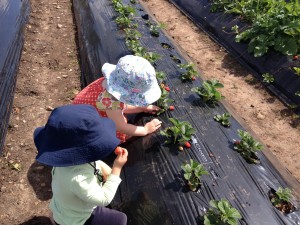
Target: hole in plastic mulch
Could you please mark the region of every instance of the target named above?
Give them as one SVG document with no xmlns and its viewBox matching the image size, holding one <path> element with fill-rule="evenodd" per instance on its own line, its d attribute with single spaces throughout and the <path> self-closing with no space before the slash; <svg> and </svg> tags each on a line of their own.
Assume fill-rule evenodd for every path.
<svg viewBox="0 0 300 225">
<path fill-rule="evenodd" d="M 181 60 L 177 58 L 177 57 L 171 54 L 170 56 L 173 61 L 178 64 L 182 63 L 181 62 Z"/>
<path fill-rule="evenodd" d="M 280 211 L 285 214 L 288 214 L 293 212 L 296 211 L 296 207 L 290 202 L 282 200 L 279 202 L 275 203 L 277 198 L 276 192 L 275 190 L 271 188 L 268 193 L 268 196 L 270 200 L 274 207 Z"/>
<path fill-rule="evenodd" d="M 174 49 L 172 46 L 166 43 L 161 43 L 161 46 L 165 49 Z"/>
</svg>

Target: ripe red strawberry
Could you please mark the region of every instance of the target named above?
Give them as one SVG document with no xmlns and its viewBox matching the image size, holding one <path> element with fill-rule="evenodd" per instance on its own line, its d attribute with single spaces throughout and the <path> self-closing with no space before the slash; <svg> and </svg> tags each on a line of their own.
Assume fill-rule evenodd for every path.
<svg viewBox="0 0 300 225">
<path fill-rule="evenodd" d="M 167 86 L 165 86 L 165 90 L 169 92 L 170 90 L 171 89 Z"/>
<path fill-rule="evenodd" d="M 240 141 L 236 141 L 235 140 L 234 145 L 239 145 L 240 143 Z"/>
<path fill-rule="evenodd" d="M 189 142 L 185 142 L 184 146 L 187 148 L 191 148 L 191 144 Z"/>
<path fill-rule="evenodd" d="M 176 108 L 173 106 L 169 106 L 169 110 L 172 111 Z"/>
<path fill-rule="evenodd" d="M 114 152 L 116 155 L 123 154 L 124 150 L 120 147 L 118 146 L 114 151 Z"/>
<path fill-rule="evenodd" d="M 190 79 L 194 81 L 196 80 L 196 77 L 194 76 Z"/>
<path fill-rule="evenodd" d="M 298 55 L 294 55 L 293 58 L 293 60 L 298 60 L 299 59 Z"/>
</svg>

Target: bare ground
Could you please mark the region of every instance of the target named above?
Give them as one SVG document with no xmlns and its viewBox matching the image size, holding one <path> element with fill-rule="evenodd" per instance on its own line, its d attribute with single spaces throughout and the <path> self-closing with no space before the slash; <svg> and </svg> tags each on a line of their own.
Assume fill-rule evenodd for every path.
<svg viewBox="0 0 300 225">
<path fill-rule="evenodd" d="M 38 126 L 44 125 L 51 109 L 64 104 L 68 104 L 80 88 L 80 71 L 78 61 L 76 39 L 76 32 L 71 7 L 71 0 L 59 1 L 31 0 L 31 12 L 30 19 L 25 32 L 25 43 L 20 64 L 11 118 L 2 157 L 0 157 L 1 174 L 0 179 L 0 224 L 6 225 L 23 224 L 50 224 L 48 217 L 48 204 L 51 197 L 50 176 L 50 168 L 42 166 L 35 162 L 36 151 L 32 138 L 33 130 Z M 243 121 L 269 149 L 281 163 L 285 167 L 289 170 L 296 179 L 300 180 L 300 129 L 297 125 L 298 121 L 292 118 L 293 112 L 286 108 L 281 102 L 264 90 L 262 86 L 256 82 L 248 71 L 244 69 L 219 46 L 197 28 L 171 4 L 165 0 L 142 1 L 158 21 L 167 25 L 165 31 L 190 58 L 198 67 L 204 78 L 215 78 L 221 81 L 226 87 L 222 89 L 222 93 L 226 98 L 226 103 L 233 113 L 241 117 Z"/>
</svg>

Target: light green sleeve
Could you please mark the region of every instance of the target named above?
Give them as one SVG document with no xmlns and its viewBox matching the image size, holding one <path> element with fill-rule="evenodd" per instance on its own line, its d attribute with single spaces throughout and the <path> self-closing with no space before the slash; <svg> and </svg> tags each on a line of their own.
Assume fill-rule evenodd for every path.
<svg viewBox="0 0 300 225">
<path fill-rule="evenodd" d="M 121 181 L 121 178 L 115 175 L 111 174 L 108 177 L 105 183 L 99 183 L 96 177 L 90 169 L 83 171 L 72 179 L 71 191 L 80 199 L 85 202 L 86 202 L 100 206 L 106 206 L 110 204 L 114 197 L 118 187 Z"/>
</svg>

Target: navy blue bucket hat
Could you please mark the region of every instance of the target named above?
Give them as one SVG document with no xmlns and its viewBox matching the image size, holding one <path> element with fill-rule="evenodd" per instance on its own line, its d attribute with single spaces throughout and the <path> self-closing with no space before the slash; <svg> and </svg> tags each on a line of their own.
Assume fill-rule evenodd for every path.
<svg viewBox="0 0 300 225">
<path fill-rule="evenodd" d="M 57 108 L 52 111 L 45 126 L 35 129 L 34 134 L 34 141 L 38 151 L 37 160 L 39 162 L 50 166 L 63 167 L 78 165 L 100 160 L 108 156 L 118 145 L 120 141 L 116 136 L 116 128 L 114 122 L 107 118 L 100 117 L 98 113 L 94 107 L 89 105 L 66 105 Z"/>
</svg>

